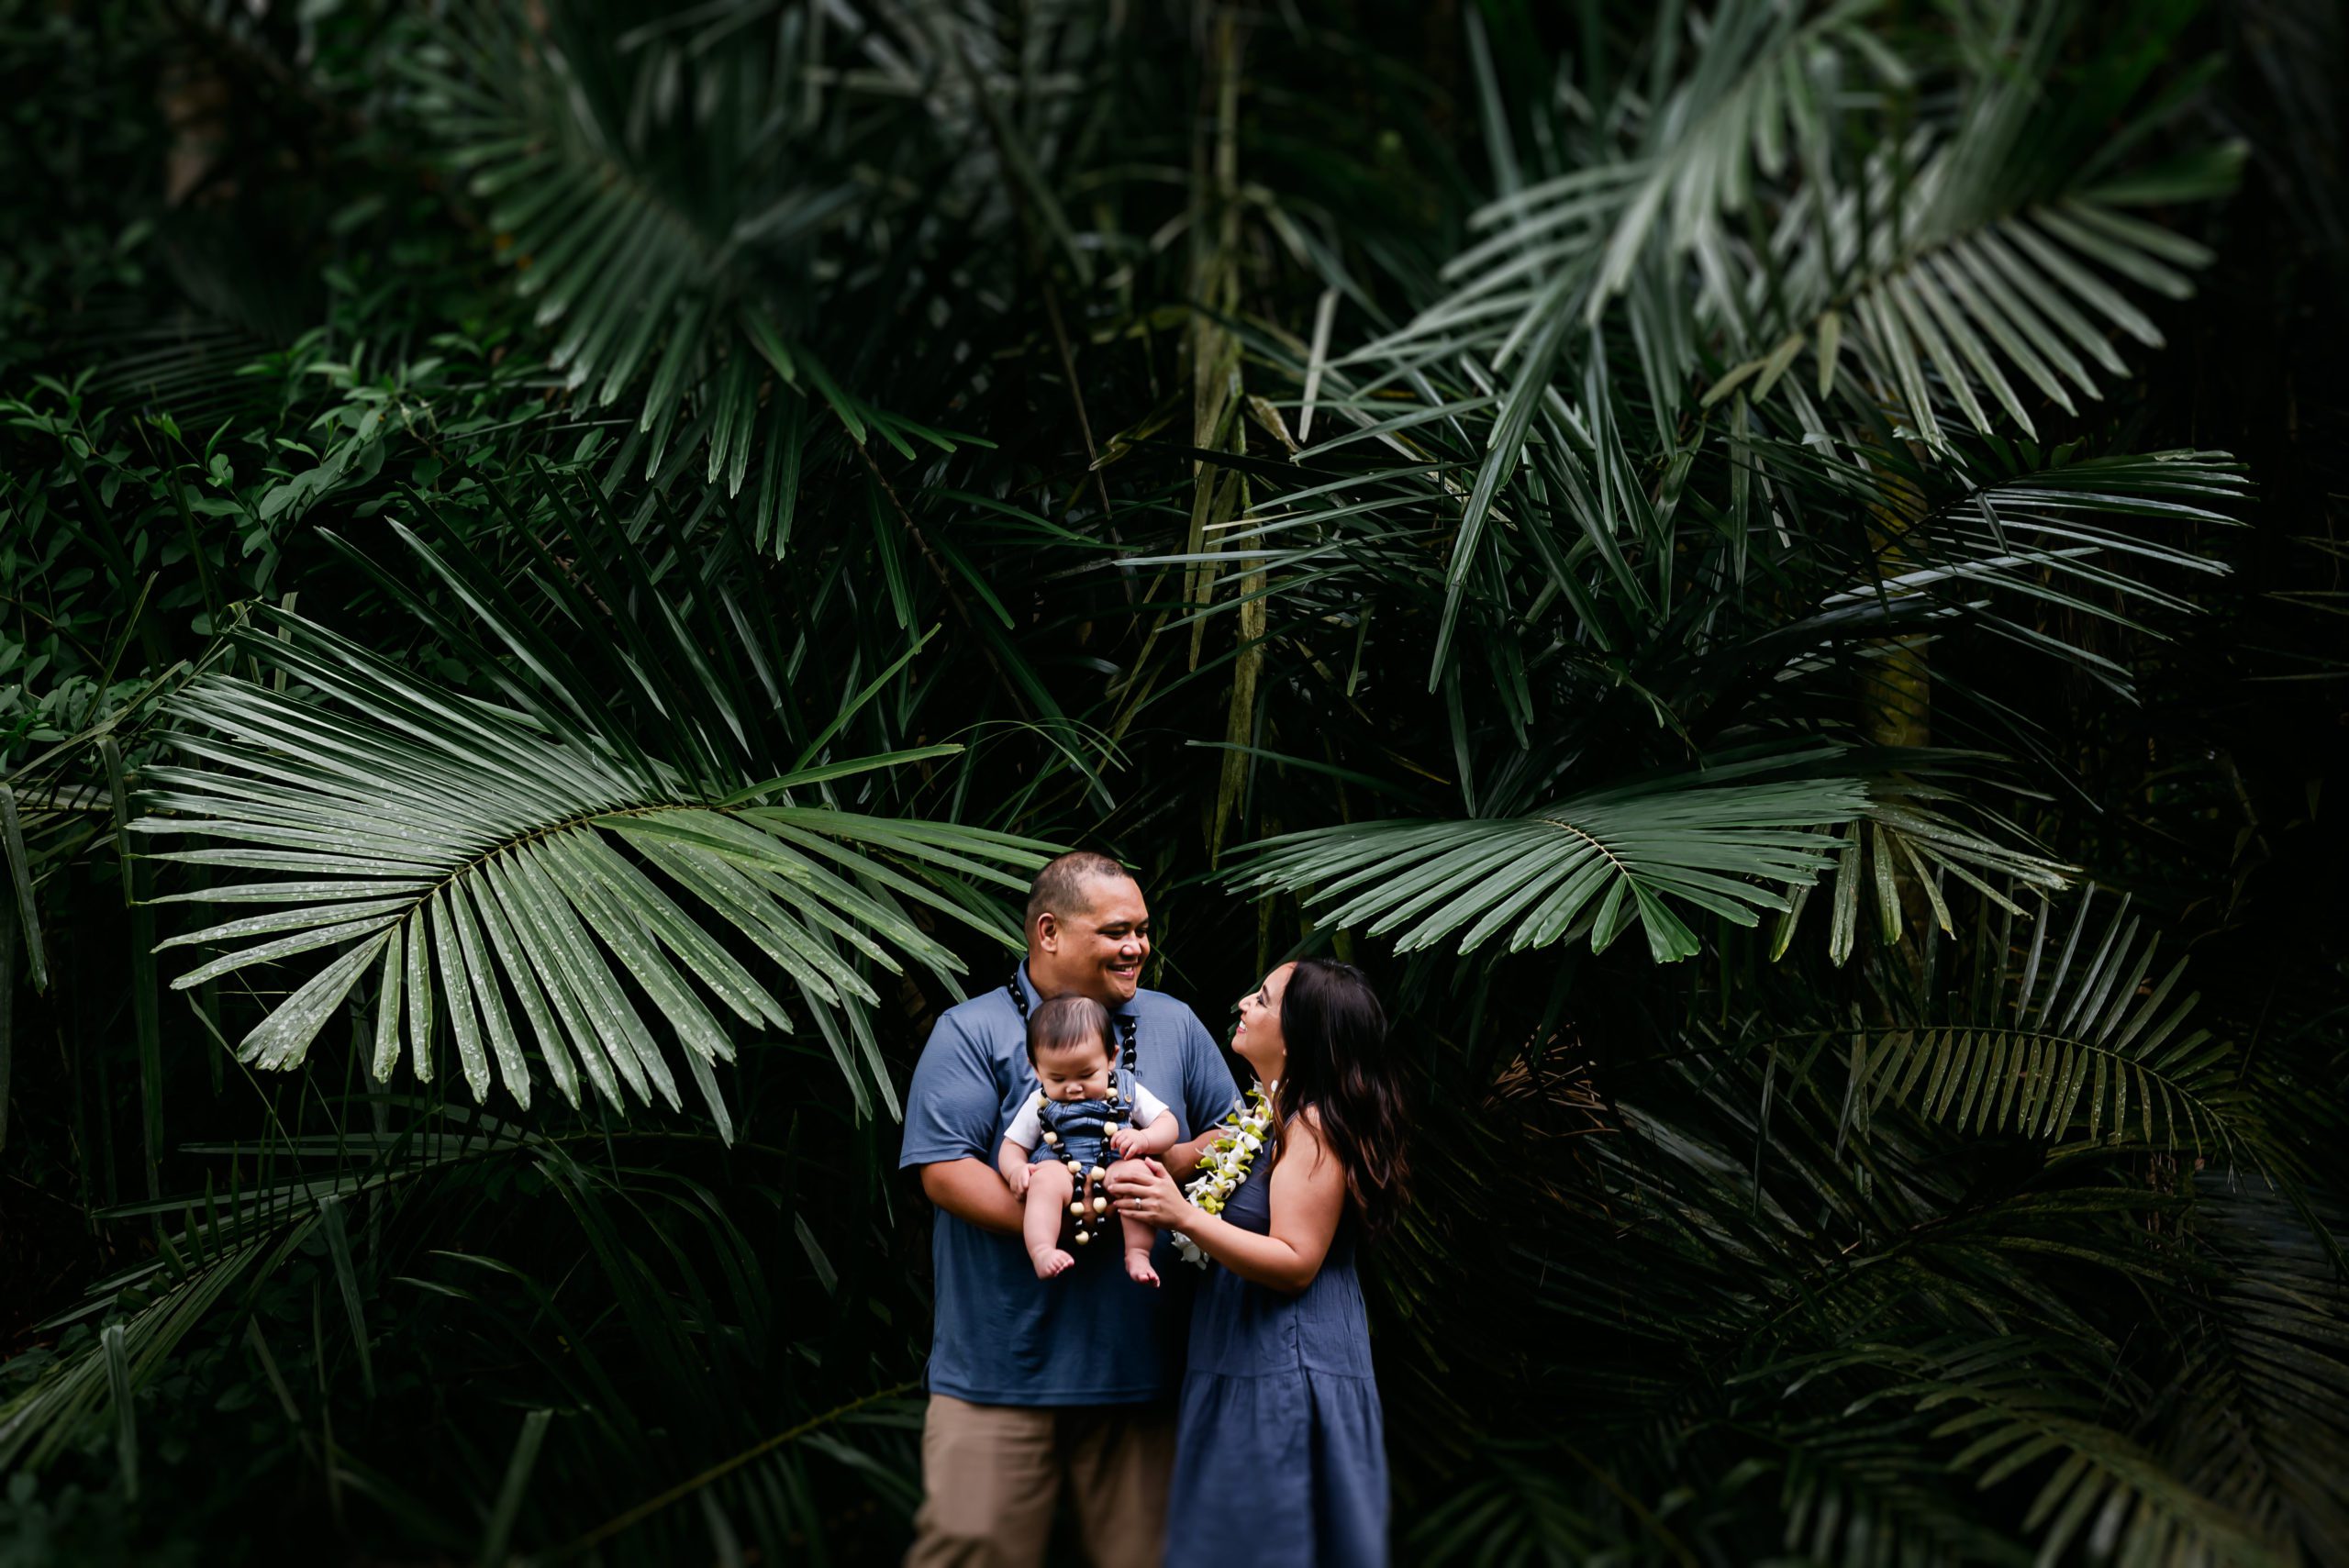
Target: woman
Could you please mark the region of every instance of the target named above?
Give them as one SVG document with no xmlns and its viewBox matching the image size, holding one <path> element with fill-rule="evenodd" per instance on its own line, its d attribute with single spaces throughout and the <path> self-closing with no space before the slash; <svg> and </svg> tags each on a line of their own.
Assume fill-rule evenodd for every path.
<svg viewBox="0 0 2349 1568">
<path fill-rule="evenodd" d="M 1110 1186 L 1121 1212 L 1186 1235 L 1211 1261 L 1193 1316 L 1168 1515 L 1167 1562 L 1186 1568 L 1315 1564 L 1351 1568 L 1386 1562 L 1387 1480 L 1381 1416 L 1353 1254 L 1359 1236 L 1383 1229 L 1402 1200 L 1406 1172 L 1401 1095 L 1386 1051 L 1386 1022 L 1377 998 L 1357 969 L 1314 958 L 1278 968 L 1241 1004 L 1234 1046 L 1267 1093 L 1272 1116 L 1263 1147 L 1217 1214 L 1204 1213 L 1154 1160 Z"/>
</svg>

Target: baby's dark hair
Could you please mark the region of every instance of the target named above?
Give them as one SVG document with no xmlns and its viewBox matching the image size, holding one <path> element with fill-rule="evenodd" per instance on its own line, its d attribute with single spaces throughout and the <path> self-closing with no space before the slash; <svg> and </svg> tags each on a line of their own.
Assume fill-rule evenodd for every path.
<svg viewBox="0 0 2349 1568">
<path fill-rule="evenodd" d="M 1047 999 L 1035 1007 L 1028 1022 L 1027 1050 L 1032 1066 L 1041 1049 L 1068 1047 L 1088 1042 L 1098 1042 L 1114 1058 L 1109 1014 L 1100 1003 L 1080 995 L 1064 995 Z"/>
</svg>

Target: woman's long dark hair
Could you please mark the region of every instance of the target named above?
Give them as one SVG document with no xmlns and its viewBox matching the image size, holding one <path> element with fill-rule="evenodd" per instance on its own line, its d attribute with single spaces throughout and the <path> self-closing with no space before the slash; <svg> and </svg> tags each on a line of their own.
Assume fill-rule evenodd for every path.
<svg viewBox="0 0 2349 1568">
<path fill-rule="evenodd" d="M 1275 1092 L 1274 1125 L 1278 1129 L 1309 1108 L 1316 1112 L 1321 1139 L 1344 1173 L 1347 1191 L 1369 1234 L 1376 1237 L 1391 1225 L 1407 1198 L 1409 1130 L 1398 1073 L 1390 1052 L 1387 1018 L 1375 992 L 1359 968 L 1337 961 L 1312 957 L 1297 962 L 1283 995 L 1279 1018 L 1287 1052 L 1284 1076 Z"/>
</svg>

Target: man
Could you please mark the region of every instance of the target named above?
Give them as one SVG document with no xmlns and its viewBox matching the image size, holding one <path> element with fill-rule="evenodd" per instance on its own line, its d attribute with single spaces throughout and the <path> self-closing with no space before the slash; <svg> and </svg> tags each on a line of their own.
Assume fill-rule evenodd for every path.
<svg viewBox="0 0 2349 1568">
<path fill-rule="evenodd" d="M 1160 1344 L 1168 1296 L 1126 1277 L 1114 1246 L 1093 1249 L 1062 1276 L 1040 1281 L 1021 1241 L 1022 1208 L 995 1165 L 1002 1131 L 1023 1099 L 1038 1091 L 1025 1051 L 1025 1015 L 1044 998 L 1074 992 L 1110 1009 L 1121 1053 L 1130 1039 L 1137 1074 L 1180 1118 L 1181 1139 L 1163 1162 L 1181 1177 L 1195 1168 L 1204 1135 L 1230 1107 L 1237 1088 L 1214 1040 L 1186 1006 L 1138 985 L 1151 946 L 1149 911 L 1140 888 L 1118 861 L 1082 851 L 1055 858 L 1036 875 L 1026 911 L 1027 959 L 1004 983 L 943 1014 L 933 1029 L 911 1080 L 900 1167 L 918 1167 L 934 1218 L 935 1323 L 922 1452 L 926 1490 L 907 1568 L 1023 1568 L 1041 1562 L 1063 1483 L 1071 1494 L 1088 1555 L 1099 1568 L 1142 1568 L 1158 1562 L 1173 1454 L 1172 1385 Z"/>
</svg>

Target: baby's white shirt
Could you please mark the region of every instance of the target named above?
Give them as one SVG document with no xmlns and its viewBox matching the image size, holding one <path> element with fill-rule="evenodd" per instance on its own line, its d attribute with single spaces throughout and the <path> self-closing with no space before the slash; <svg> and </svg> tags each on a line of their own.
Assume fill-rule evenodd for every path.
<svg viewBox="0 0 2349 1568">
<path fill-rule="evenodd" d="M 1025 1095 L 1021 1107 L 1005 1131 L 1004 1140 L 1032 1151 L 1041 1140 L 1040 1092 Z M 1132 1112 L 1129 1119 L 1136 1129 L 1147 1128 L 1161 1116 L 1168 1113 L 1168 1107 L 1144 1085 L 1136 1084 Z"/>
</svg>

